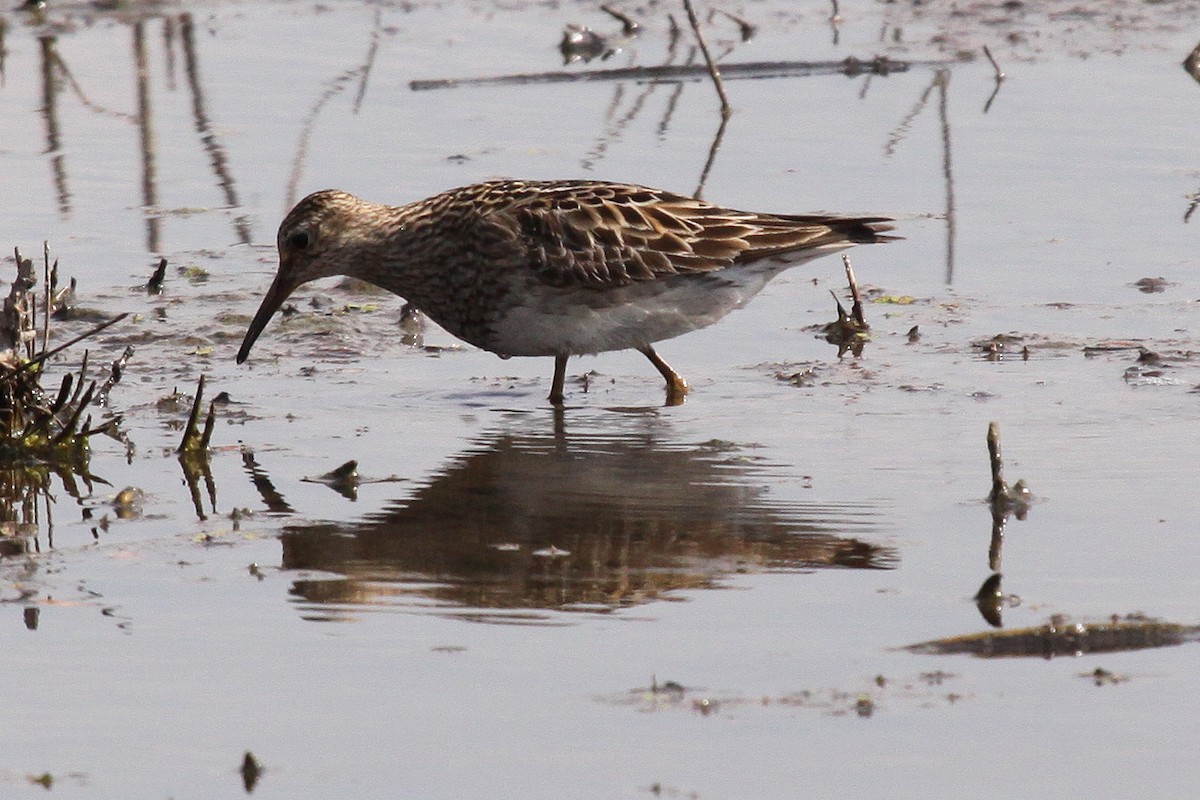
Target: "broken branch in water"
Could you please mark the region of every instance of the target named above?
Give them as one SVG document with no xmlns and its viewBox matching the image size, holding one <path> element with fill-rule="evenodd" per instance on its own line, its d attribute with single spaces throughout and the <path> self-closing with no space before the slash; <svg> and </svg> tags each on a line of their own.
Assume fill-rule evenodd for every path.
<svg viewBox="0 0 1200 800">
<path fill-rule="evenodd" d="M 147 294 L 162 294 L 165 277 L 166 268 L 168 263 L 166 258 L 161 258 L 160 261 L 146 285 Z"/>
<path fill-rule="evenodd" d="M 1014 513 L 1019 519 L 1024 517 L 1030 503 L 1032 496 L 1024 480 L 1019 480 L 1009 488 L 1003 477 L 1003 468 L 1001 456 L 998 424 L 994 421 L 989 424 L 987 437 L 992 475 L 992 487 L 988 497 L 989 503 L 1007 513 Z"/>
<path fill-rule="evenodd" d="M 861 355 L 863 345 L 869 337 L 869 326 L 866 322 L 859 288 L 848 256 L 842 255 L 852 301 L 851 311 L 847 312 L 837 295 L 831 290 L 837 309 L 838 319 L 824 327 L 826 340 L 839 346 L 839 357 L 848 349 L 856 356 Z"/>
<path fill-rule="evenodd" d="M 988 551 L 988 565 L 993 574 L 985 582 L 975 597 L 976 606 L 986 621 L 996 627 L 1000 627 L 1004 598 L 1000 591 L 1001 573 L 1001 556 L 1005 530 L 1009 516 L 1014 515 L 1019 519 L 1024 519 L 1032 499 L 1024 481 L 1020 480 L 1010 488 L 1003 477 L 1003 468 L 998 424 L 994 421 L 989 423 L 987 437 L 991 478 L 991 488 L 987 497 L 992 520 L 991 533 Z"/>
<path fill-rule="evenodd" d="M 1001 502 L 1007 497 L 1009 490 L 1003 476 L 1003 465 L 1001 453 L 1000 438 L 998 424 L 994 421 L 989 423 L 987 434 L 987 442 L 991 475 L 991 488 L 988 495 L 989 502 L 995 505 Z"/>
</svg>

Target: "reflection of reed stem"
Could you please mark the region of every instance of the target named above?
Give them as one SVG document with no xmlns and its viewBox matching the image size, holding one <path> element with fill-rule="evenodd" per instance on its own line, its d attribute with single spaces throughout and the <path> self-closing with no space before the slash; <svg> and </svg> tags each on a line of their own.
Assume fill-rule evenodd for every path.
<svg viewBox="0 0 1200 800">
<path fill-rule="evenodd" d="M 250 478 L 268 511 L 272 513 L 294 513 L 294 509 L 287 502 L 283 495 L 276 489 L 268 474 L 257 461 L 253 451 L 244 448 L 242 452 L 243 466 L 244 470 Z"/>
<path fill-rule="evenodd" d="M 943 150 L 943 167 L 946 201 L 946 266 L 945 281 L 947 285 L 952 285 L 954 276 L 956 231 L 956 218 L 954 185 L 952 167 L 951 133 L 948 112 L 948 87 L 950 79 L 950 70 L 941 69 L 935 73 L 935 83 L 938 88 L 939 105 L 938 104 Z"/>
<path fill-rule="evenodd" d="M 136 122 L 134 115 L 107 108 L 91 100 L 75 77 L 65 61 L 57 51 L 52 50 L 53 64 L 58 74 L 83 106 L 94 112 L 114 118 L 132 122 Z"/>
<path fill-rule="evenodd" d="M 5 46 L 5 40 L 7 32 L 7 21 L 2 17 L 0 17 L 0 88 L 4 88 L 6 75 L 5 71 L 7 50 Z"/>
<path fill-rule="evenodd" d="M 888 135 L 884 148 L 884 158 L 890 158 L 895 152 L 900 141 L 906 138 L 916 118 L 926 106 L 933 89 L 937 83 L 937 75 L 926 88 L 913 106 L 900 122 Z"/>
<path fill-rule="evenodd" d="M 381 19 L 377 11 L 371 39 L 364 62 L 360 65 L 344 72 L 333 80 L 320 95 L 304 119 L 286 190 L 285 209 L 290 208 L 295 204 L 297 190 L 303 170 L 309 144 L 316 121 L 325 104 L 344 89 L 347 82 L 357 77 L 361 78 L 360 85 L 353 109 L 354 113 L 358 113 L 367 85 L 367 79 L 372 68 L 382 33 Z"/>
<path fill-rule="evenodd" d="M 196 53 L 194 31 L 191 14 L 180 14 L 180 35 L 184 57 L 185 70 L 192 99 L 192 107 L 195 129 L 201 135 L 201 140 L 228 207 L 234 209 L 240 206 L 237 196 L 235 182 L 228 168 L 228 160 L 225 150 L 213 132 L 211 122 L 207 113 Z M 239 242 L 247 245 L 251 240 L 251 232 L 248 218 L 243 213 L 234 218 L 234 226 Z"/>
<path fill-rule="evenodd" d="M 55 37 L 41 37 L 39 41 L 41 52 L 42 97 L 43 101 L 42 112 L 46 127 L 46 153 L 50 155 L 50 159 L 60 214 L 65 217 L 70 213 L 70 193 L 67 187 L 64 155 L 61 151 L 61 134 L 58 112 L 59 83 L 56 76 L 55 66 L 58 60 L 55 50 Z"/>
<path fill-rule="evenodd" d="M 582 165 L 585 169 L 591 169 L 607 149 L 608 141 L 621 133 L 637 116 L 662 82 L 647 82 L 646 87 L 633 101 L 628 112 L 609 130 L 604 132 L 591 152 L 585 158 Z M 660 140 L 664 138 L 669 120 L 683 88 L 683 82 L 677 82 L 669 99 L 662 119 L 657 130 Z M 675 25 L 674 18 L 670 16 L 671 26 L 666 56 L 662 66 L 672 66 L 675 60 L 679 38 L 679 28 Z M 614 104 L 606 115 L 606 119 L 610 119 L 615 110 L 615 106 L 623 92 L 624 82 L 617 82 L 617 89 L 614 93 Z M 693 45 L 689 61 L 694 56 L 696 49 Z M 608 13 L 613 14 L 612 10 L 604 8 Z"/>
<path fill-rule="evenodd" d="M 176 76 L 175 35 L 176 31 L 175 20 L 167 16 L 163 21 L 163 28 L 162 32 L 163 38 L 164 58 L 167 91 L 174 92 L 176 88 Z"/>
<path fill-rule="evenodd" d="M 369 78 L 380 42 L 381 36 L 381 11 L 376 7 L 374 15 L 374 23 L 369 48 L 363 68 L 358 92 L 355 98 L 353 109 L 354 115 L 359 113 L 367 89 Z"/>
<path fill-rule="evenodd" d="M 710 146 L 708 156 L 703 168 L 695 191 L 693 196 L 697 199 L 701 199 L 705 185 L 715 161 L 716 156 L 722 141 L 730 117 L 722 113 L 720 123 Z"/>
<path fill-rule="evenodd" d="M 336 78 L 322 93 L 310 109 L 303 123 L 296 151 L 292 161 L 292 169 L 288 181 L 285 200 L 285 211 L 295 204 L 297 190 L 304 166 L 311 137 L 317 118 L 326 103 L 345 88 L 346 82 L 360 73 L 361 67 L 344 73 Z"/>
<path fill-rule="evenodd" d="M 690 0 L 683 0 L 685 10 L 703 56 L 710 76 L 720 100 L 722 117 L 727 119 L 731 112 L 731 108 L 726 95 L 722 78 L 710 53 L 707 44 L 700 27 Z"/>
<path fill-rule="evenodd" d="M 151 252 L 158 252 L 160 244 L 160 222 L 156 184 L 155 148 L 149 85 L 149 72 L 145 45 L 144 22 L 140 21 L 133 24 L 133 43 L 136 71 L 137 119 L 142 170 L 142 196 L 147 228 L 146 247 Z"/>
</svg>

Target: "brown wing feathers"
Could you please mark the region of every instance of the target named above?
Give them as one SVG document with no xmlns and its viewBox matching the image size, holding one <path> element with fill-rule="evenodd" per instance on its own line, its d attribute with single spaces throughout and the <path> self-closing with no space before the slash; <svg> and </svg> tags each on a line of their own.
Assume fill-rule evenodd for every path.
<svg viewBox="0 0 1200 800">
<path fill-rule="evenodd" d="M 693 199 L 648 189 L 598 184 L 569 186 L 567 196 L 553 192 L 536 194 L 509 212 L 539 276 L 551 285 L 609 287 L 678 274 L 709 272 L 767 257 L 843 243 L 867 243 L 891 239 L 881 233 L 891 227 L 885 217 L 852 218 L 756 214 L 721 208 Z"/>
</svg>

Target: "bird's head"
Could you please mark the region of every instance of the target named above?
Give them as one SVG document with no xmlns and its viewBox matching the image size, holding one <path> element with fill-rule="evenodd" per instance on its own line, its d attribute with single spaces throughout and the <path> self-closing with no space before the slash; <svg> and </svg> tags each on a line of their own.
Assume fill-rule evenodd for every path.
<svg viewBox="0 0 1200 800">
<path fill-rule="evenodd" d="M 300 285 L 324 277 L 349 274 L 355 260 L 353 253 L 355 212 L 366 204 L 352 195 L 338 190 L 323 190 L 311 194 L 299 202 L 287 215 L 279 227 L 277 238 L 279 265 L 277 274 L 250 325 L 237 355 L 239 365 L 246 360 L 253 345 L 272 317 Z"/>
</svg>

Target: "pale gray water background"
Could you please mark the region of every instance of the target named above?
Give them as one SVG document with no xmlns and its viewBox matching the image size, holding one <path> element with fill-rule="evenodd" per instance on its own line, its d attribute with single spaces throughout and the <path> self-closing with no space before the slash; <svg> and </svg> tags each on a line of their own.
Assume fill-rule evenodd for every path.
<svg viewBox="0 0 1200 800">
<path fill-rule="evenodd" d="M 499 360 L 429 329 L 423 350 L 400 340 L 397 299 L 314 286 L 296 295 L 304 316 L 271 323 L 245 367 L 232 363 L 238 341 L 274 271 L 273 232 L 290 201 L 329 185 L 397 203 L 491 176 L 612 178 L 693 192 L 719 121 L 711 85 L 685 83 L 663 128 L 676 86 L 624 82 L 410 90 L 410 80 L 557 70 L 556 42 L 568 22 L 618 29 L 590 4 L 137 4 L 111 13 L 52 4 L 42 25 L 23 12 L 5 12 L 0 118 L 0 243 L 37 256 L 45 238 L 89 310 L 140 315 L 87 343 L 101 363 L 132 342 L 137 350 L 111 400 L 134 447 L 97 439 L 91 469 L 114 484 L 75 501 L 57 486 L 24 555 L 0 560 L 0 666 L 10 686 L 3 713 L 0 797 L 43 794 L 26 776 L 50 772 L 58 796 L 176 798 L 244 795 L 236 767 L 250 749 L 266 768 L 255 797 L 952 797 L 983 790 L 1021 797 L 1194 797 L 1200 727 L 1193 646 L 1050 660 L 917 656 L 898 647 L 987 629 L 970 599 L 988 574 L 986 424 L 1000 423 L 1009 478 L 1026 477 L 1037 499 L 1027 519 L 1008 523 L 1003 558 L 1006 627 L 1038 625 L 1056 613 L 1091 622 L 1134 611 L 1189 625 L 1200 620 L 1197 538 L 1198 220 L 1184 224 L 1190 193 L 1200 190 L 1200 85 L 1179 67 L 1200 29 L 1192 3 L 1038 4 L 1037 9 L 844 2 L 837 45 L 823 3 L 748 2 L 728 9 L 761 26 L 748 44 L 720 17 L 707 30 L 728 61 L 891 57 L 952 62 L 874 78 L 834 76 L 729 81 L 733 113 L 704 190 L 708 200 L 764 210 L 897 214 L 905 241 L 851 252 L 860 282 L 916 303 L 867 306 L 875 334 L 861 358 L 842 358 L 807 327 L 833 318 L 828 291 L 845 283 L 835 257 L 796 269 L 723 323 L 659 347 L 695 388 L 685 406 L 661 409 L 661 380 L 636 353 L 572 360 L 570 375 L 596 370 L 587 393 L 572 383 L 561 428 L 546 404 L 549 360 Z M 217 500 L 197 515 L 174 456 L 181 413 L 153 407 L 175 387 L 191 392 L 200 373 L 234 401 L 220 411 L 211 464 Z M 601 67 L 664 62 L 669 5 L 623 7 L 645 23 L 644 34 Z M 1167 357 L 1158 375 L 1128 375 L 1136 350 L 1085 357 L 1084 346 L 1131 339 Z M 354 502 L 305 479 L 354 458 L 367 479 Z M 1020 336 L 1031 357 L 987 361 L 972 344 L 1003 332 Z M 140 519 L 113 520 L 107 499 L 126 484 L 147 492 Z M 42 66 L 56 52 L 88 100 L 63 83 L 47 105 Z M 993 72 L 977 48 L 988 43 L 1009 75 L 986 114 Z M 160 255 L 171 263 L 163 296 L 139 290 Z M 368 305 L 333 317 L 310 311 L 310 296 Z M 681 702 L 644 692 L 654 678 L 689 688 Z M 1100 666 L 1130 679 L 1103 687 L 1080 675 Z M 138 47 L 149 104 L 138 126 Z M 1133 281 L 1162 276 L 1166 291 L 1143 295 Z M 813 367 L 816 380 L 800 388 L 778 379 Z M 952 179 L 953 237 L 948 237 L 946 154 Z"/>
</svg>

